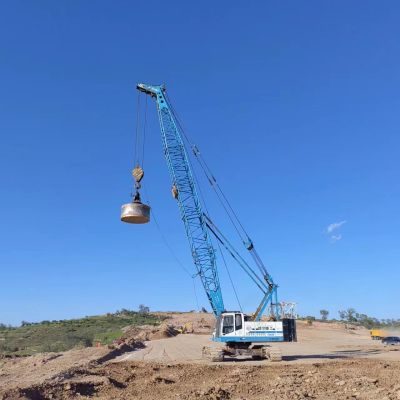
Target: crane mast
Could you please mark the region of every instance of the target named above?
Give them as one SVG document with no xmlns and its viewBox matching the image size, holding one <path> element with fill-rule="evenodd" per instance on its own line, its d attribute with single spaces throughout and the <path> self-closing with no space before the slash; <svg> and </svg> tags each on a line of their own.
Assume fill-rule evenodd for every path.
<svg viewBox="0 0 400 400">
<path fill-rule="evenodd" d="M 216 263 L 216 257 L 199 197 L 196 188 L 193 175 L 185 148 L 170 108 L 164 95 L 165 85 L 154 86 L 143 84 L 138 84 L 137 89 L 155 98 L 157 102 L 164 152 L 171 178 L 172 184 L 177 190 L 176 196 L 182 220 L 184 224 L 192 255 L 197 272 L 200 277 L 216 318 L 224 310 L 224 306 Z"/>
</svg>

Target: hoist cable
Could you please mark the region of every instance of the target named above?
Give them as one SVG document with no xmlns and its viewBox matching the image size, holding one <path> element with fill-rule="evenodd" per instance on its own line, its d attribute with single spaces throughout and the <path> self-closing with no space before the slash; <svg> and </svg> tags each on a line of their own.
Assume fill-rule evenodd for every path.
<svg viewBox="0 0 400 400">
<path fill-rule="evenodd" d="M 224 255 L 223 255 L 221 247 L 219 242 L 217 239 L 217 244 L 222 257 L 224 262 L 225 267 L 227 271 L 231 284 L 237 300 L 241 312 L 243 312 L 242 309 L 237 292 L 229 271 Z M 188 155 L 188 159 L 191 170 L 192 170 L 196 185 L 199 190 L 200 196 L 203 203 L 206 211 L 208 215 L 210 215 L 208 209 L 207 205 L 204 198 L 203 194 L 201 190 L 201 187 L 198 182 L 196 174 L 191 161 L 190 157 Z M 186 152 L 187 152 L 186 148 L 184 143 L 182 144 L 184 145 Z"/>
<path fill-rule="evenodd" d="M 219 200 L 225 211 L 232 223 L 242 242 L 244 242 L 243 238 L 238 229 L 231 216 L 225 206 L 225 205 L 219 195 L 207 174 L 202 164 L 199 161 L 199 163 L 209 182 L 213 189 L 214 189 L 215 193 Z M 196 157 L 197 159 L 197 156 Z"/>
<path fill-rule="evenodd" d="M 140 120 L 139 122 L 140 116 L 140 94 L 141 92 L 139 90 L 138 97 L 137 118 L 136 136 L 135 139 L 135 163 L 139 164 L 139 155 L 140 151 L 139 146 L 139 140 L 140 130 L 139 132 L 140 124 Z"/>
<path fill-rule="evenodd" d="M 243 312 L 239 298 L 235 287 L 229 270 L 223 253 L 219 242 L 217 239 L 217 242 L 222 258 L 226 269 L 231 283 L 240 309 L 242 313 L 244 313 Z"/>
<path fill-rule="evenodd" d="M 153 208 L 151 208 L 151 214 L 162 237 L 169 250 L 175 259 L 184 271 L 188 274 L 190 278 L 192 278 L 193 285 L 195 297 L 196 302 L 198 311 L 200 312 L 200 311 L 195 284 L 195 279 L 198 275 L 198 273 L 194 274 L 195 275 L 190 274 L 188 270 L 184 267 L 175 254 L 172 250 L 167 241 L 158 224 L 154 214 Z M 148 196 L 145 183 L 143 181 L 143 186 L 145 191 L 146 199 L 147 202 L 150 208 L 150 205 Z"/>
<path fill-rule="evenodd" d="M 196 290 L 195 284 L 195 280 L 194 278 L 192 279 L 194 290 L 195 296 L 197 307 L 198 312 L 200 312 L 199 304 L 198 302 Z"/>
<path fill-rule="evenodd" d="M 235 229 L 243 243 L 244 243 L 244 241 L 236 225 L 233 220 L 224 203 L 220 197 L 205 169 L 203 165 L 199 159 L 185 132 L 180 125 L 178 121 L 177 124 L 183 134 L 184 137 L 187 141 L 192 150 L 192 151 L 200 165 L 210 184 L 218 198 L 225 211 L 232 223 Z M 211 174 L 218 187 L 225 199 L 228 205 L 231 209 L 237 220 L 238 220 L 237 215 L 233 212 L 232 208 L 224 195 L 222 191 L 219 187 L 217 182 L 213 176 Z M 243 230 L 247 237 L 248 237 L 247 233 L 246 232 L 240 222 L 241 221 L 238 221 Z M 175 115 L 174 111 L 172 111 L 175 118 L 180 118 Z M 195 144 L 194 147 L 196 147 Z"/>
<path fill-rule="evenodd" d="M 142 169 L 144 168 L 144 164 L 145 148 L 146 131 L 147 115 L 147 97 L 149 96 L 144 96 L 146 97 L 145 106 L 145 113 L 144 126 L 143 141 L 143 145 L 142 162 Z"/>
<path fill-rule="evenodd" d="M 167 92 L 165 92 L 165 96 L 167 99 L 170 107 L 177 121 L 177 123 L 183 132 L 187 135 L 189 139 L 187 139 L 189 143 L 192 142 L 193 146 L 191 146 L 193 152 L 196 150 L 209 173 L 216 184 L 221 193 L 233 214 L 244 232 L 249 239 L 249 236 L 244 228 L 237 215 L 234 211 L 231 205 L 225 195 L 211 171 L 201 154 L 194 141 L 191 137 L 188 131 L 185 127 L 182 121 L 177 113 L 174 109 L 172 105 Z M 200 164 L 200 159 L 196 156 L 196 157 Z M 210 180 L 208 176 L 206 177 Z M 204 171 L 205 172 L 204 168 L 202 167 Z M 213 185 L 214 191 L 215 189 Z"/>
<path fill-rule="evenodd" d="M 239 231 L 230 214 L 226 208 L 225 205 L 220 197 L 208 175 L 200 161 L 199 163 L 210 184 L 214 190 L 219 200 L 225 211 L 232 223 L 235 229 L 242 241 L 243 243 L 244 241 Z M 186 135 L 184 131 L 182 131 L 184 137 L 188 142 L 188 143 L 191 148 L 194 155 L 198 161 L 199 161 L 197 156 Z M 197 186 L 199 187 L 198 183 Z"/>
<path fill-rule="evenodd" d="M 169 250 L 178 263 L 185 272 L 192 278 L 196 277 L 198 274 L 193 275 L 184 267 L 175 254 L 168 243 L 156 219 L 153 209 L 150 205 L 148 196 L 145 183 L 143 181 L 143 185 L 146 197 L 147 204 L 151 207 L 151 213 L 157 227 L 163 239 Z"/>
</svg>

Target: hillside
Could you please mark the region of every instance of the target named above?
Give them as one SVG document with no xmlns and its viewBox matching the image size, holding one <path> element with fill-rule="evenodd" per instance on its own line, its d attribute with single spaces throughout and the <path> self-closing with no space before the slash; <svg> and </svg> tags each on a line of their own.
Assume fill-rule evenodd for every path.
<svg viewBox="0 0 400 400">
<path fill-rule="evenodd" d="M 55 352 L 66 351 L 75 348 L 89 347 L 94 345 L 97 340 L 104 344 L 111 344 L 113 340 L 121 337 L 124 333 L 121 329 L 127 326 L 154 325 L 159 325 L 169 317 L 165 316 L 160 316 L 149 313 L 140 313 L 127 310 L 113 314 L 108 314 L 101 316 L 94 316 L 77 319 L 54 321 L 44 321 L 40 323 L 25 323 L 20 327 L 2 327 L 0 331 L 0 355 L 29 355 L 41 352 Z"/>
</svg>

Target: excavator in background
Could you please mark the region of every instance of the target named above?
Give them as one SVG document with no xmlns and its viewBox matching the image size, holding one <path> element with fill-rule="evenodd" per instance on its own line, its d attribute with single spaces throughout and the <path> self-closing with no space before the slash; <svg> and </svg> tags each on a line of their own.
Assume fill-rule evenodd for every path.
<svg viewBox="0 0 400 400">
<path fill-rule="evenodd" d="M 176 327 L 175 329 L 182 334 L 188 333 L 192 333 L 194 332 L 193 328 L 193 324 L 194 323 L 190 322 L 182 326 L 182 325 Z M 189 328 L 191 328 L 190 332 L 189 329 Z"/>
<path fill-rule="evenodd" d="M 164 85 L 137 84 L 137 89 L 156 100 L 164 152 L 172 183 L 172 195 L 177 201 L 195 266 L 202 283 L 216 320 L 216 329 L 213 335 L 213 341 L 226 344 L 222 350 L 207 346 L 203 347 L 203 357 L 212 361 L 222 361 L 225 356 L 250 355 L 255 358 L 266 358 L 272 361 L 282 361 L 281 349 L 267 345 L 272 342 L 293 342 L 297 340 L 295 319 L 287 318 L 280 320 L 278 309 L 277 285 L 263 263 L 255 248 L 254 242 L 250 239 L 196 145 L 186 130 L 172 106 Z M 223 248 L 239 265 L 262 292 L 262 300 L 253 315 L 247 315 L 240 310 L 229 311 L 225 310 L 216 261 L 216 248 L 211 240 L 213 235 L 219 248 Z M 194 155 L 194 159 L 198 162 L 235 228 L 245 248 L 250 254 L 260 273 L 256 273 L 221 232 L 209 215 L 202 210 L 207 208 L 201 191 L 202 201 L 199 196 L 197 187 L 198 181 L 192 171 L 192 162 L 188 157 L 182 137 L 184 138 Z M 139 166 L 139 150 L 136 168 L 131 172 L 136 182 L 136 191 L 133 202 L 122 206 L 121 219 L 124 222 L 139 224 L 150 222 L 150 205 L 142 205 L 138 191 L 144 172 Z M 262 321 L 261 316 L 268 305 L 273 312 L 274 318 L 269 321 Z M 140 97 L 139 95 L 138 116 L 140 113 Z M 193 94 L 188 93 L 188 101 Z"/>
</svg>

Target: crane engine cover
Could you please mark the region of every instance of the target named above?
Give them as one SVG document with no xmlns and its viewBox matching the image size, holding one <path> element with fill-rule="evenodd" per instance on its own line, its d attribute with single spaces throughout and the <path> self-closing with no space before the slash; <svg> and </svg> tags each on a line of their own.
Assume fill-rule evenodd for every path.
<svg viewBox="0 0 400 400">
<path fill-rule="evenodd" d="M 128 223 L 135 224 L 142 224 L 150 222 L 150 207 L 139 202 L 133 202 L 123 205 L 121 209 L 121 221 Z"/>
</svg>

